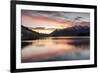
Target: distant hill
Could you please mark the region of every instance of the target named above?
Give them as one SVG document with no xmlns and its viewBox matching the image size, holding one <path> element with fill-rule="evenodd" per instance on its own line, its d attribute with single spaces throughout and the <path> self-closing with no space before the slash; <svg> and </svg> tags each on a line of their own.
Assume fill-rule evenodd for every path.
<svg viewBox="0 0 100 73">
<path fill-rule="evenodd" d="M 37 31 L 33 31 L 27 27 L 23 26 L 21 26 L 21 40 L 31 40 L 38 39 L 49 36 L 49 35 L 36 32 Z"/>
<path fill-rule="evenodd" d="M 27 40 L 36 39 L 40 38 L 40 34 L 34 31 L 33 31 L 26 27 L 22 26 L 21 27 L 21 39 L 23 40 Z"/>
<path fill-rule="evenodd" d="M 87 26 L 89 27 L 90 26 L 90 22 L 84 21 L 80 21 L 82 22 L 75 22 L 74 24 L 76 25 Z"/>
<path fill-rule="evenodd" d="M 52 36 L 89 36 L 90 34 L 90 28 L 87 26 L 72 26 L 74 27 L 63 28 L 65 29 L 60 29 L 56 30 L 51 33 Z"/>
</svg>

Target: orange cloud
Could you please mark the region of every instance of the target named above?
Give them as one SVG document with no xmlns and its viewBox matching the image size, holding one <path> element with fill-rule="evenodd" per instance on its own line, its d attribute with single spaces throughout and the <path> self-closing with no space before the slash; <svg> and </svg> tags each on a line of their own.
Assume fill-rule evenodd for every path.
<svg viewBox="0 0 100 73">
<path fill-rule="evenodd" d="M 22 22 L 25 21 L 29 21 L 34 23 L 34 21 L 37 22 L 47 22 L 48 24 L 57 25 L 55 26 L 61 25 L 61 27 L 68 27 L 72 25 L 72 22 L 68 21 L 64 22 L 66 21 L 61 21 L 57 20 L 59 21 L 55 20 L 52 20 L 48 18 L 44 17 L 34 17 L 23 15 L 22 18 Z"/>
<path fill-rule="evenodd" d="M 44 21 L 49 23 L 50 24 L 55 24 L 60 25 L 64 25 L 65 27 L 68 26 L 72 25 L 72 22 L 68 21 L 64 22 L 66 21 L 61 21 L 57 20 L 59 21 L 55 20 L 51 20 L 47 18 L 43 17 L 34 17 L 32 18 L 34 22 L 35 21 L 41 22 Z"/>
</svg>

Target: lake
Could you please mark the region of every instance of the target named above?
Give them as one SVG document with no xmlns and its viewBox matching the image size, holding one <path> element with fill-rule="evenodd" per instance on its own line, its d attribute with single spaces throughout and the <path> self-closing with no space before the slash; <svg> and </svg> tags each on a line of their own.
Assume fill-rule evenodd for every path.
<svg viewBox="0 0 100 73">
<path fill-rule="evenodd" d="M 35 40 L 25 40 L 21 42 L 22 46 L 21 53 L 21 61 L 22 63 L 33 62 L 40 62 L 55 61 L 65 61 L 80 60 L 86 60 L 90 59 L 90 38 L 88 37 L 46 37 L 46 38 Z"/>
</svg>

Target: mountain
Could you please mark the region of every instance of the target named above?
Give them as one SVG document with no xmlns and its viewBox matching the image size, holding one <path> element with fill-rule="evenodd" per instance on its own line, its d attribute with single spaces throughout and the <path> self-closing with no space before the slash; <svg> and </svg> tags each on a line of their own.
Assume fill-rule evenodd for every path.
<svg viewBox="0 0 100 73">
<path fill-rule="evenodd" d="M 82 22 L 75 22 L 74 24 L 76 25 L 87 26 L 89 27 L 90 26 L 90 22 L 84 21 L 80 21 Z"/>
<path fill-rule="evenodd" d="M 23 40 L 27 40 L 36 39 L 40 38 L 40 34 L 34 31 L 33 31 L 26 27 L 22 26 L 21 27 L 21 39 Z"/>
<path fill-rule="evenodd" d="M 45 37 L 54 36 L 89 36 L 90 34 L 90 28 L 87 26 L 74 26 L 62 29 L 58 29 L 54 30 L 51 34 L 45 34 L 39 33 L 35 31 L 33 31 L 27 27 L 23 26 L 21 26 L 21 39 L 24 40 L 29 40 L 40 39 Z"/>
<path fill-rule="evenodd" d="M 38 39 L 49 36 L 50 35 L 46 34 L 39 33 L 28 28 L 29 27 L 21 26 L 21 39 L 24 40 L 31 40 Z"/>
<path fill-rule="evenodd" d="M 50 34 L 53 36 L 89 36 L 90 34 L 90 28 L 87 26 L 82 26 L 76 25 L 78 26 L 74 26 L 62 29 L 57 29 Z"/>
</svg>

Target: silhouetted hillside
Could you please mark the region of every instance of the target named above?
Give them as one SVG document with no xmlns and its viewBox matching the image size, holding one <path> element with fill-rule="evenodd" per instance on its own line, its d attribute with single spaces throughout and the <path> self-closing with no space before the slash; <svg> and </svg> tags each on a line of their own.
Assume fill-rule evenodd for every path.
<svg viewBox="0 0 100 73">
<path fill-rule="evenodd" d="M 27 40 L 28 38 L 28 40 L 32 39 L 36 39 L 40 38 L 40 36 L 39 38 L 40 34 L 27 28 L 28 27 L 21 26 L 21 39 L 23 40 Z"/>
<path fill-rule="evenodd" d="M 49 35 L 36 32 L 37 31 L 33 31 L 27 27 L 21 26 L 21 39 L 24 40 L 29 40 L 38 39 L 49 36 Z"/>
<path fill-rule="evenodd" d="M 50 34 L 53 36 L 89 36 L 90 34 L 90 28 L 87 26 L 75 26 L 71 27 L 62 29 L 56 30 Z"/>
</svg>

